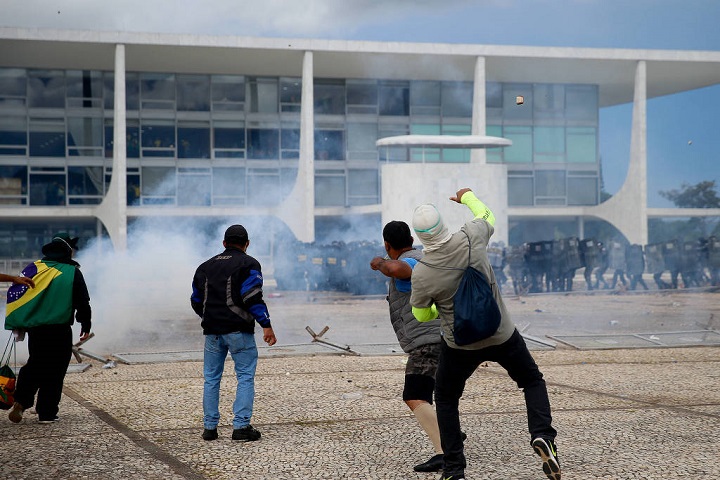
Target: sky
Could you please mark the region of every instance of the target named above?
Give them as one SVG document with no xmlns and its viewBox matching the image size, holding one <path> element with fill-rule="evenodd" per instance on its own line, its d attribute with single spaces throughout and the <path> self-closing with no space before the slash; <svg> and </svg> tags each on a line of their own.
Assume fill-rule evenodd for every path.
<svg viewBox="0 0 720 480">
<path fill-rule="evenodd" d="M 682 50 L 720 50 L 720 29 L 716 26 L 720 15 L 720 3 L 716 0 L 297 0 L 214 0 L 210 2 L 187 0 L 53 0 L 0 0 L 0 26 L 20 27 L 191 34 L 436 43 Z M 713 133 L 720 123 L 720 85 L 692 92 L 649 100 L 648 105 L 648 199 L 650 207 L 673 206 L 657 193 L 713 179 L 720 188 L 720 168 L 717 157 L 720 150 L 720 136 Z M 603 166 L 604 190 L 614 194 L 624 182 L 629 157 L 631 104 L 600 110 L 600 149 Z"/>
</svg>

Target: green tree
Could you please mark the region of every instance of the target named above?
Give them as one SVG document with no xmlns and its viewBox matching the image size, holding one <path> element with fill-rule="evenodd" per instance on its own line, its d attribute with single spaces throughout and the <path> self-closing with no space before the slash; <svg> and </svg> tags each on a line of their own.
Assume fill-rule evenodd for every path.
<svg viewBox="0 0 720 480">
<path fill-rule="evenodd" d="M 649 236 L 651 243 L 669 240 L 675 238 L 688 241 L 711 235 L 716 235 L 720 227 L 717 217 L 693 217 L 686 221 L 659 219 L 649 222 Z M 683 183 L 680 188 L 658 192 L 661 196 L 672 202 L 679 208 L 720 208 L 720 198 L 716 189 L 716 181 L 703 181 L 693 185 Z"/>
<path fill-rule="evenodd" d="M 680 189 L 674 189 L 666 191 L 658 191 L 661 196 L 674 203 L 677 207 L 684 208 L 720 208 L 720 198 L 717 194 L 715 180 L 711 181 L 703 181 L 694 185 L 683 183 Z"/>
</svg>

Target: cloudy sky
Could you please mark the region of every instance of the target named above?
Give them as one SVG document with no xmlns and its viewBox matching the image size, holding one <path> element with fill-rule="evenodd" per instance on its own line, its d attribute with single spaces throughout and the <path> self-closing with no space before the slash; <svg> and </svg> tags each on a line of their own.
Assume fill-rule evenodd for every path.
<svg viewBox="0 0 720 480">
<path fill-rule="evenodd" d="M 720 0 L 284 0 L 214 0 L 210 2 L 185 0 L 0 0 L 0 26 L 72 29 L 115 30 L 186 34 L 324 38 L 357 40 L 628 48 L 657 49 L 720 50 Z M 669 205 L 656 192 L 706 180 L 714 180 L 720 185 L 720 136 L 715 133 L 720 121 L 720 87 L 711 87 L 700 91 L 653 100 L 648 103 L 648 147 L 649 197 L 651 206 Z M 629 149 L 630 106 L 619 106 L 601 111 L 601 142 L 606 190 L 614 194 L 623 182 Z"/>
</svg>

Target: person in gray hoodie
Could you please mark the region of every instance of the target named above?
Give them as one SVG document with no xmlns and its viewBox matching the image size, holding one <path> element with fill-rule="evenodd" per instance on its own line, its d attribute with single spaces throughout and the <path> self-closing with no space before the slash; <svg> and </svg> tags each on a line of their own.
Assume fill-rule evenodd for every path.
<svg viewBox="0 0 720 480">
<path fill-rule="evenodd" d="M 464 470 L 466 466 L 459 415 L 459 401 L 467 381 L 482 362 L 493 361 L 503 367 L 524 393 L 531 446 L 542 459 L 544 472 L 550 480 L 560 480 L 561 474 L 555 443 L 556 431 L 552 426 L 551 411 L 547 389 L 543 376 L 528 349 L 523 338 L 515 327 L 505 306 L 486 252 L 486 247 L 494 231 L 495 217 L 488 207 L 468 188 L 462 188 L 449 200 L 464 204 L 472 211 L 474 218 L 466 223 L 457 233 L 450 234 L 437 208 L 431 204 L 419 205 L 413 213 L 413 228 L 424 246 L 424 257 L 413 271 L 410 303 L 415 317 L 421 322 L 440 317 L 443 340 L 436 377 L 435 398 L 442 446 L 444 453 L 443 480 L 465 480 Z M 489 337 L 477 339 L 467 345 L 455 337 L 454 299 L 464 273 L 469 265 L 482 273 L 489 285 L 500 314 L 500 323 Z"/>
<path fill-rule="evenodd" d="M 413 269 L 422 256 L 421 252 L 413 248 L 413 239 L 408 225 L 401 221 L 391 221 L 382 229 L 387 258 L 375 257 L 370 261 L 370 267 L 390 278 L 387 298 L 389 305 L 391 322 L 401 348 L 408 354 L 408 360 L 406 365 L 403 398 L 432 443 L 436 453 L 428 460 L 415 466 L 414 470 L 420 472 L 434 472 L 441 470 L 443 456 L 436 413 L 432 405 L 436 373 L 440 348 L 440 320 L 435 320 L 425 323 L 417 322 L 411 311 L 409 300 L 411 291 L 411 277 Z"/>
</svg>

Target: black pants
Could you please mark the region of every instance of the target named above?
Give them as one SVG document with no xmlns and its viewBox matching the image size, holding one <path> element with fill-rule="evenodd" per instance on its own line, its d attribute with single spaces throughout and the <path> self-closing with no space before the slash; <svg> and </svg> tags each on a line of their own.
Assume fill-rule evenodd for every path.
<svg viewBox="0 0 720 480">
<path fill-rule="evenodd" d="M 478 350 L 463 350 L 450 348 L 443 340 L 436 379 L 435 398 L 438 421 L 444 457 L 444 476 L 463 475 L 466 466 L 459 417 L 459 400 L 462 395 L 467 380 L 482 362 L 491 361 L 499 363 L 524 392 L 528 423 L 531 440 L 537 437 L 555 440 L 557 432 L 551 425 L 552 420 L 549 400 L 545 382 L 520 333 L 516 329 L 510 339 L 503 344 Z"/>
<path fill-rule="evenodd" d="M 36 410 L 40 420 L 51 420 L 57 415 L 61 398 L 64 379 L 72 354 L 72 332 L 71 325 L 65 325 L 51 325 L 32 328 L 28 330 L 28 362 L 19 370 L 16 386 L 15 401 L 21 404 L 24 409 L 32 407 L 37 393 L 37 401 Z"/>
</svg>

